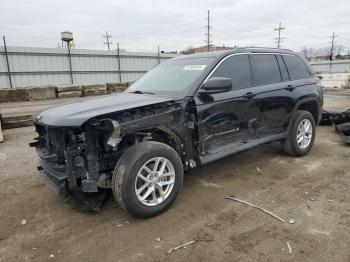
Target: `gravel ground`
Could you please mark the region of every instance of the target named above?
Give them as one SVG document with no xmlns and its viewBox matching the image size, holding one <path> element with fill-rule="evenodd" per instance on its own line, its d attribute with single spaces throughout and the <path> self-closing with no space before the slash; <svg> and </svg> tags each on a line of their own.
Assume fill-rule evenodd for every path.
<svg viewBox="0 0 350 262">
<path fill-rule="evenodd" d="M 42 183 L 36 172 L 37 160 L 35 151 L 27 146 L 35 135 L 32 127 L 5 130 L 4 135 L 7 141 L 0 145 L 0 245 L 0 261 L 184 261 L 350 261 L 350 171 L 349 167 L 350 155 L 350 147 L 343 144 L 332 127 L 318 127 L 314 149 L 304 158 L 293 158 L 282 154 L 278 142 L 262 146 L 226 158 L 186 173 L 183 189 L 175 202 L 168 211 L 154 218 L 145 220 L 135 219 L 119 208 L 115 207 L 111 195 L 99 214 L 81 213 L 73 209 Z M 350 107 L 350 96 L 342 96 L 338 94 L 327 94 L 325 108 L 335 110 L 342 110 Z M 283 223 L 257 209 L 224 198 L 230 194 L 265 208 L 286 220 L 294 219 L 296 224 Z M 170 248 L 183 244 L 192 240 L 197 241 L 186 248 L 167 253 Z M 288 250 L 287 241 L 291 247 L 291 255 Z M 257 164 L 263 173 L 257 172 Z"/>
</svg>

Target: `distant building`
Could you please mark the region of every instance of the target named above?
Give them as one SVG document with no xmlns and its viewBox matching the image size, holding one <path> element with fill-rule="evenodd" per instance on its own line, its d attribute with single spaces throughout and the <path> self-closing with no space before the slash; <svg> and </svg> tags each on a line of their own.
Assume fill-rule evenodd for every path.
<svg viewBox="0 0 350 262">
<path fill-rule="evenodd" d="M 180 52 L 183 54 L 191 54 L 204 52 L 208 52 L 208 50 L 207 46 L 203 46 L 199 47 L 191 47 L 183 51 Z M 214 51 L 227 50 L 233 49 L 235 47 L 227 47 L 224 45 L 222 46 L 210 46 L 209 51 L 210 52 Z"/>
</svg>

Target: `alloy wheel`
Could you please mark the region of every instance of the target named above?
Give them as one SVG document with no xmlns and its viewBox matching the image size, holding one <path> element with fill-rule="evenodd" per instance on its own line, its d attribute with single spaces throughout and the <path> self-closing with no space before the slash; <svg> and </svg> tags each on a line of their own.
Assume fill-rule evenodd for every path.
<svg viewBox="0 0 350 262">
<path fill-rule="evenodd" d="M 135 182 L 135 189 L 136 195 L 139 201 L 143 204 L 147 206 L 155 206 L 160 204 L 166 200 L 169 196 L 174 188 L 175 180 L 175 170 L 171 162 L 167 159 L 163 157 L 155 157 L 146 162 L 140 169 L 137 175 Z"/>
<path fill-rule="evenodd" d="M 299 124 L 297 131 L 297 142 L 298 146 L 302 149 L 306 149 L 310 144 L 312 139 L 313 133 L 311 121 L 308 119 L 303 119 Z"/>
</svg>

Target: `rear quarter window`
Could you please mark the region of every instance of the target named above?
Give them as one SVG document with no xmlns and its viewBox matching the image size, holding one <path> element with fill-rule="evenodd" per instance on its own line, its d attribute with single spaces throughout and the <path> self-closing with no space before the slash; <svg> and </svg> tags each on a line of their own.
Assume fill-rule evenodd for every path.
<svg viewBox="0 0 350 262">
<path fill-rule="evenodd" d="M 283 60 L 284 60 L 288 70 L 289 74 L 291 80 L 295 80 L 309 78 L 311 75 L 307 69 L 305 64 L 297 57 L 293 55 L 283 55 Z"/>
</svg>

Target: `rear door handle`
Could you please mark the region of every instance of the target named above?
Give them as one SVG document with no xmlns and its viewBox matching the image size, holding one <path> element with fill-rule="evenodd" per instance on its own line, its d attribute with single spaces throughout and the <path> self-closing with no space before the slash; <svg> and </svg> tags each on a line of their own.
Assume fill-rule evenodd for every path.
<svg viewBox="0 0 350 262">
<path fill-rule="evenodd" d="M 284 88 L 289 91 L 293 91 L 296 87 L 290 84 L 286 86 L 288 87 Z"/>
<path fill-rule="evenodd" d="M 243 96 L 244 98 L 249 99 L 250 99 L 256 96 L 256 94 L 251 92 L 248 92 L 244 95 Z"/>
</svg>

